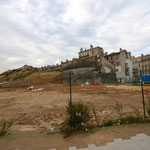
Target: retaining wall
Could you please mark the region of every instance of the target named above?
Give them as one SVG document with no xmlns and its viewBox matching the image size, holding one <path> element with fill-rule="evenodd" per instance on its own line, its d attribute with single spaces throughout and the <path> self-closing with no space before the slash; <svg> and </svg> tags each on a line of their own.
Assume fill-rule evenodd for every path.
<svg viewBox="0 0 150 150">
<path fill-rule="evenodd" d="M 72 84 L 81 84 L 85 82 L 89 82 L 90 84 L 101 83 L 110 83 L 112 84 L 117 82 L 116 75 L 116 73 L 99 73 L 99 72 L 94 69 L 96 68 L 81 68 L 79 69 L 72 69 L 65 71 L 63 71 L 63 76 L 62 76 L 64 84 L 65 83 L 69 83 L 69 74 L 71 71 L 72 77 Z"/>
</svg>

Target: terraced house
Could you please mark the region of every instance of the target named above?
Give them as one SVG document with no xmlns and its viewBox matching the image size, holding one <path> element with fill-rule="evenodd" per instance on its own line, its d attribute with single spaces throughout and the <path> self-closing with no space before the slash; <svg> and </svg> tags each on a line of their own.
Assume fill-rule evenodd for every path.
<svg viewBox="0 0 150 150">
<path fill-rule="evenodd" d="M 140 76 L 140 69 L 142 73 L 142 74 L 146 75 L 150 74 L 150 54 L 146 55 L 142 55 L 138 57 L 133 57 L 132 61 L 133 63 L 133 76 L 134 80 L 139 80 Z"/>
<path fill-rule="evenodd" d="M 95 81 L 95 77 L 98 76 L 102 76 L 102 74 L 105 74 L 105 83 L 106 83 L 111 80 L 107 80 L 108 76 L 109 75 L 113 76 L 112 82 L 120 82 L 122 83 L 127 82 L 131 82 L 136 80 L 139 81 L 140 79 L 140 70 L 142 70 L 142 73 L 146 75 L 146 74 L 150 74 L 150 54 L 148 55 L 142 55 L 139 57 L 132 57 L 130 52 L 124 49 L 124 50 L 120 48 L 119 52 L 115 52 L 108 54 L 106 51 L 104 54 L 104 51 L 102 47 L 96 46 L 98 47 L 94 47 L 91 44 L 89 49 L 84 49 L 84 51 L 82 47 L 78 53 L 79 58 L 73 58 L 73 59 L 69 61 L 61 62 L 61 70 L 66 72 L 72 70 L 79 78 L 80 76 L 79 75 L 83 73 L 87 75 L 88 73 L 91 74 L 97 73 L 97 75 L 92 75 L 95 76 L 92 82 L 104 82 L 100 80 Z M 114 73 L 116 77 L 116 80 L 114 80 Z"/>
<path fill-rule="evenodd" d="M 106 54 L 108 53 L 106 52 L 104 57 L 108 60 L 114 65 L 116 70 L 115 69 L 116 73 L 117 81 L 120 82 L 128 82 L 132 81 L 133 76 L 133 72 L 132 61 L 131 53 L 126 50 L 122 50 L 121 47 L 119 52 L 114 52 L 110 54 Z"/>
</svg>

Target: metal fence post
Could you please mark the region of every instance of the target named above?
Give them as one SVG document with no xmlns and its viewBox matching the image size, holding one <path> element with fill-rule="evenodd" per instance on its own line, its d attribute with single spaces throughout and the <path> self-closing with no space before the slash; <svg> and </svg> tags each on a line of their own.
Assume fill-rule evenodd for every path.
<svg viewBox="0 0 150 150">
<path fill-rule="evenodd" d="M 71 72 L 69 73 L 70 87 L 70 104 L 69 108 L 70 106 L 71 119 L 70 125 L 72 128 L 73 124 L 73 119 L 72 114 L 73 116 L 72 103 L 72 86 L 71 82 L 72 84 L 71 79 Z"/>
<path fill-rule="evenodd" d="M 72 89 L 71 76 L 71 72 L 69 73 L 70 81 L 70 105 L 72 105 Z"/>
<path fill-rule="evenodd" d="M 145 107 L 144 94 L 143 86 L 142 77 L 142 71 L 140 69 L 141 82 L 142 95 L 143 102 L 143 106 L 144 116 L 144 120 L 146 117 Z"/>
</svg>

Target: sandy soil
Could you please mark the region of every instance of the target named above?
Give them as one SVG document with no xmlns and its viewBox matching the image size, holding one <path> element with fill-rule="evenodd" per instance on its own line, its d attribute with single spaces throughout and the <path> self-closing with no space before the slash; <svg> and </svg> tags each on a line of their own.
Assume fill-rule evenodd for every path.
<svg viewBox="0 0 150 150">
<path fill-rule="evenodd" d="M 32 74 L 28 76 L 23 79 L 20 79 L 14 80 L 14 76 L 15 77 L 20 74 L 21 75 L 23 75 L 28 72 L 24 71 L 26 72 L 21 71 L 20 73 L 15 72 L 11 74 L 8 76 L 9 80 L 9 81 L 4 84 L 3 83 L 6 79 L 5 80 L 5 76 L 0 76 L 0 87 L 5 87 L 5 88 L 7 87 L 12 88 L 16 87 L 14 88 L 24 87 L 28 87 L 32 85 L 35 86 L 40 85 L 57 84 L 61 84 L 62 82 L 62 73 L 58 71 L 48 72 L 40 72 L 32 73 Z"/>
<path fill-rule="evenodd" d="M 46 150 L 55 148 L 58 150 L 66 150 L 69 148 L 67 147 L 75 146 L 78 148 L 88 147 L 88 144 L 104 145 L 107 143 L 111 142 L 115 139 L 118 138 L 127 139 L 139 133 L 144 133 L 150 136 L 150 124 L 148 123 L 146 124 L 138 124 L 126 125 L 111 127 L 107 127 L 99 129 L 93 129 L 95 130 L 89 133 L 81 134 L 79 134 L 79 133 L 67 138 L 62 138 L 64 137 L 60 134 L 46 135 L 42 133 L 31 133 L 33 132 L 15 134 L 3 137 L 0 137 L 0 149 L 3 150 L 12 150 L 16 149 L 25 150 L 29 149 L 36 150 Z"/>
<path fill-rule="evenodd" d="M 26 92 L 26 89 L 19 88 L 11 90 L 13 89 L 0 88 L 0 120 L 5 119 L 10 121 L 11 120 L 15 122 L 12 128 L 13 132 L 20 131 L 33 131 L 49 129 L 53 127 L 58 123 L 62 121 L 65 116 L 65 110 L 70 96 L 69 93 L 69 86 L 61 86 L 57 87 L 53 87 L 45 88 L 42 90 L 31 92 Z M 135 112 L 135 108 L 138 108 L 142 112 L 142 105 L 141 86 L 133 86 L 121 85 L 117 86 L 113 85 L 102 85 L 98 86 L 84 86 L 86 87 L 78 86 L 72 86 L 72 94 L 73 102 L 81 101 L 86 104 L 92 109 L 93 107 L 96 109 L 97 115 L 99 120 L 104 120 L 117 117 L 119 115 L 115 109 L 116 105 L 116 101 L 123 106 L 122 115 L 132 114 Z M 150 86 L 145 86 L 144 89 L 146 90 L 150 90 Z"/>
</svg>

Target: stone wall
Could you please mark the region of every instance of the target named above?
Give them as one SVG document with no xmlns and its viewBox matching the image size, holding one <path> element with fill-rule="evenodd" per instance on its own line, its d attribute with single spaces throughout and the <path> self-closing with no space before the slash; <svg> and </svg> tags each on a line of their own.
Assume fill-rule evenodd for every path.
<svg viewBox="0 0 150 150">
<path fill-rule="evenodd" d="M 81 68 L 83 69 L 79 68 L 81 69 L 73 69 L 65 71 L 63 71 L 63 76 L 62 76 L 64 84 L 65 83 L 69 83 L 69 74 L 71 71 L 72 77 L 72 84 L 81 84 L 85 82 L 89 82 L 89 84 L 100 83 L 116 83 L 117 79 L 116 81 L 116 74 L 114 73 L 100 73 L 97 71 L 95 71 L 95 68 Z"/>
<path fill-rule="evenodd" d="M 97 58 L 95 55 L 94 57 L 90 57 L 85 59 L 73 59 L 71 63 L 69 64 L 62 64 L 62 69 L 63 71 L 66 70 L 72 69 L 83 68 L 96 67 L 97 63 Z"/>
<path fill-rule="evenodd" d="M 97 66 L 101 66 L 101 72 L 104 73 L 108 73 L 116 71 L 115 70 L 115 66 L 106 59 L 105 57 L 101 56 L 100 56 L 97 62 Z M 107 72 L 105 68 L 109 68 L 110 70 L 110 72 Z"/>
</svg>

